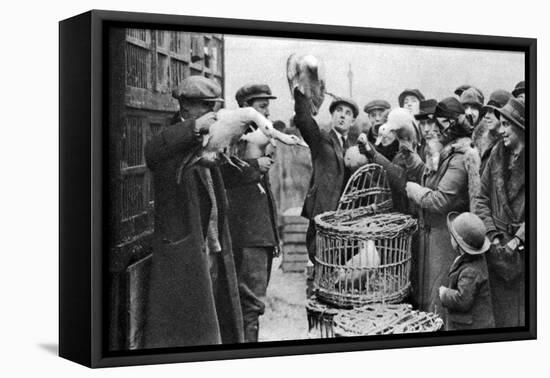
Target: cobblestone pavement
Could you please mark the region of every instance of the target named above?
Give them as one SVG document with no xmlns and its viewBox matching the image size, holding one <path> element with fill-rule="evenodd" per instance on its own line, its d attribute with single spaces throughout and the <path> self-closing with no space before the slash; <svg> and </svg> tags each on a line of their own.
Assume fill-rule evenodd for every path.
<svg viewBox="0 0 550 378">
<path fill-rule="evenodd" d="M 305 273 L 284 273 L 280 267 L 281 258 L 276 258 L 273 262 L 273 268 L 267 292 L 266 305 L 266 309 L 264 315 L 260 317 L 260 324 L 259 341 L 277 341 L 282 340 L 305 339 L 308 337 L 308 328 L 306 311 L 305 307 L 306 301 L 306 278 Z"/>
</svg>

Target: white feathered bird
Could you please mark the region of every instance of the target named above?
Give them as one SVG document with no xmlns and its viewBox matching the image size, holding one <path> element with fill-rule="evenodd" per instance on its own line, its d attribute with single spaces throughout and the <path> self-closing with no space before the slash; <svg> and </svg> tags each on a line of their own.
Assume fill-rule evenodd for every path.
<svg viewBox="0 0 550 378">
<path fill-rule="evenodd" d="M 344 158 L 344 162 L 345 166 L 349 168 L 353 171 L 357 170 L 359 168 L 369 163 L 367 157 L 360 152 L 358 145 L 353 145 L 347 149 Z M 358 143 L 367 143 L 367 137 L 365 133 L 361 133 L 358 138 Z"/>
<path fill-rule="evenodd" d="M 298 56 L 292 53 L 287 60 L 287 78 L 292 96 L 296 87 L 311 103 L 311 108 L 313 115 L 316 115 L 324 100 L 325 92 L 325 76 L 324 67 L 321 61 L 312 55 L 306 55 Z"/>
<path fill-rule="evenodd" d="M 352 268 L 369 268 L 367 269 L 338 269 L 335 284 L 338 287 L 344 287 L 347 281 L 349 286 L 353 285 L 356 288 L 363 288 L 366 283 L 368 274 L 375 273 L 373 269 L 380 266 L 381 261 L 379 253 L 373 240 L 366 240 L 364 241 L 360 241 L 359 252 L 346 262 L 345 266 Z"/>
<path fill-rule="evenodd" d="M 202 146 L 194 151 L 184 159 L 178 171 L 178 183 L 181 177 L 181 172 L 199 162 L 209 164 L 215 163 L 221 158 L 238 168 L 238 165 L 247 166 L 248 164 L 235 156 L 231 156 L 235 146 L 246 131 L 254 124 L 260 132 L 271 138 L 275 130 L 271 121 L 270 121 L 257 111 L 251 107 L 246 107 L 233 110 L 221 109 L 216 114 L 216 121 L 211 125 L 207 134 L 203 135 L 203 139 Z"/>
<path fill-rule="evenodd" d="M 245 134 L 240 139 L 247 142 L 245 151 L 244 158 L 249 159 L 257 159 L 270 154 L 266 153 L 266 148 L 270 145 L 275 146 L 274 140 L 278 140 L 287 145 L 308 148 L 308 145 L 296 135 L 282 133 L 276 129 L 271 130 L 271 136 L 266 135 L 262 130 L 256 128 L 256 130 Z"/>
</svg>

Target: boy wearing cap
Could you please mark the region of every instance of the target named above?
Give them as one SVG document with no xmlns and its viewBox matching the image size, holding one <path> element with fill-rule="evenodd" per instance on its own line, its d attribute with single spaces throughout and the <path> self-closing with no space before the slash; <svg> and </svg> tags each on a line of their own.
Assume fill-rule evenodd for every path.
<svg viewBox="0 0 550 378">
<path fill-rule="evenodd" d="M 274 162 L 271 156 L 263 156 L 256 159 L 243 159 L 248 163 L 248 167 L 237 168 L 228 164 L 222 165 L 221 170 L 226 188 L 229 205 L 229 224 L 237 268 L 240 296 L 243 315 L 245 342 L 258 342 L 259 318 L 265 311 L 265 299 L 273 258 L 279 244 L 279 238 L 276 221 L 276 207 L 269 178 L 269 170 Z M 242 87 L 237 91 L 235 96 L 239 107 L 252 107 L 265 117 L 269 119 L 269 110 L 270 100 L 277 99 L 272 94 L 270 87 L 264 84 L 250 84 Z"/>
<path fill-rule="evenodd" d="M 496 327 L 516 327 L 525 325 L 525 278 L 524 274 L 525 212 L 525 110 L 523 104 L 515 98 L 511 98 L 504 106 L 495 110 L 500 119 L 499 132 L 502 138 L 493 149 L 489 158 L 481 180 L 481 188 L 476 205 L 475 212 L 483 221 L 487 229 L 487 236 L 493 245 L 487 256 L 495 316 Z"/>
<path fill-rule="evenodd" d="M 490 247 L 490 243 L 485 234 L 485 226 L 479 217 L 472 213 L 467 213 L 450 212 L 447 217 L 447 225 L 451 239 L 451 243 L 458 256 L 453 262 L 449 271 L 449 280 L 448 287 L 440 285 L 439 292 L 440 301 L 447 311 L 446 320 L 446 330 L 480 329 L 491 328 L 495 326 L 489 283 L 488 271 L 485 253 Z"/>
<path fill-rule="evenodd" d="M 203 136 L 215 121 L 214 106 L 221 101 L 221 89 L 214 81 L 198 75 L 187 77 L 182 83 L 177 95 L 180 105 L 180 113 L 184 120 L 166 128 L 149 140 L 145 147 L 146 164 L 152 173 L 155 192 L 155 226 L 152 243 L 153 248 L 147 321 L 145 331 L 145 344 L 147 348 L 160 348 L 243 342 L 243 323 L 238 289 L 237 278 L 227 220 L 227 198 L 222 176 L 217 166 L 208 167 L 197 165 L 182 172 L 181 179 L 177 180 L 177 173 L 183 161 L 201 146 Z"/>
<path fill-rule="evenodd" d="M 313 262 L 315 257 L 315 226 L 314 217 L 323 212 L 335 210 L 346 183 L 351 173 L 344 165 L 344 155 L 348 145 L 347 136 L 350 128 L 358 116 L 359 109 L 354 100 L 346 98 L 337 98 L 330 104 L 331 124 L 329 131 L 321 130 L 313 117 L 310 101 L 296 87 L 294 91 L 295 107 L 295 116 L 294 121 L 296 126 L 300 131 L 303 138 L 310 147 L 313 169 L 310 185 L 302 210 L 302 216 L 310 220 L 306 236 L 306 244 L 310 260 Z"/>
</svg>

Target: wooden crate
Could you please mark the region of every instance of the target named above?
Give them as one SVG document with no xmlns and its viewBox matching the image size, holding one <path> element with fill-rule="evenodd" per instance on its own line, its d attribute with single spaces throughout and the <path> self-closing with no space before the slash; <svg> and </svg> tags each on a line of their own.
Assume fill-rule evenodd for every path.
<svg viewBox="0 0 550 378">
<path fill-rule="evenodd" d="M 300 216 L 301 208 L 296 207 L 285 210 L 282 217 L 283 226 L 282 230 L 283 250 L 283 257 L 281 266 L 284 272 L 304 272 L 308 261 L 308 255 L 305 241 L 308 224 L 308 220 Z"/>
</svg>

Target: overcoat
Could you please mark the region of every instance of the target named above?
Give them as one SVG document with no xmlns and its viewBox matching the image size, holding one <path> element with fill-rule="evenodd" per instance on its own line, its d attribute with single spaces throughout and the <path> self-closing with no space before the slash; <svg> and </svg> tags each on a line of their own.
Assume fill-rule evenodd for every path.
<svg viewBox="0 0 550 378">
<path fill-rule="evenodd" d="M 454 261 L 449 272 L 449 285 L 442 295 L 441 301 L 447 312 L 446 319 L 446 330 L 452 330 L 493 328 L 495 325 L 489 283 L 488 271 L 485 254 L 475 255 L 463 254 Z"/>
<path fill-rule="evenodd" d="M 228 214 L 230 221 L 229 225 L 234 249 L 246 247 L 277 247 L 279 243 L 279 237 L 277 227 L 277 214 L 268 174 L 264 174 L 260 171 L 257 159 L 245 160 L 250 165 L 240 170 L 228 164 L 221 166 L 221 170 L 227 193 L 229 203 Z"/>
<path fill-rule="evenodd" d="M 476 213 L 484 222 L 490 239 L 499 236 L 504 244 L 508 243 L 514 236 L 525 242 L 525 152 L 521 153 L 514 163 L 510 164 L 511 156 L 501 141 L 494 147 L 481 180 L 481 188 L 476 207 Z M 525 299 L 524 252 L 516 252 L 512 254 L 507 254 L 492 248 L 487 257 L 495 312 L 496 327 L 504 327 L 523 326 L 525 322 Z"/>
<path fill-rule="evenodd" d="M 177 172 L 182 160 L 200 147 L 200 142 L 193 132 L 194 120 L 188 120 L 168 127 L 150 140 L 145 147 L 145 158 L 153 177 L 155 208 L 155 224 L 148 310 L 145 332 L 145 344 L 147 348 L 185 346 L 243 342 L 242 318 L 235 267 L 226 215 L 227 201 L 222 177 L 217 167 L 210 168 L 210 175 L 218 212 L 218 237 L 222 250 L 209 259 L 204 247 L 212 206 L 208 190 L 209 180 L 205 167 L 194 166 L 184 171 L 178 184 Z M 218 265 L 217 278 L 213 284 L 210 273 L 210 259 Z"/>
<path fill-rule="evenodd" d="M 295 116 L 294 121 L 303 138 L 310 148 L 313 170 L 309 188 L 303 206 L 301 215 L 311 221 L 306 236 L 306 242 L 309 255 L 312 260 L 315 253 L 315 239 L 314 216 L 327 211 L 333 211 L 337 209 L 338 203 L 350 173 L 344 166 L 344 149 L 336 133 L 333 129 L 329 131 L 321 130 L 311 114 L 310 105 L 306 98 L 296 90 L 295 95 Z"/>
<path fill-rule="evenodd" d="M 477 126 L 474 131 L 472 137 L 474 144 L 480 153 L 481 163 L 480 170 L 480 174 L 483 174 L 489 158 L 494 147 L 498 142 L 501 138 L 498 134 L 489 132 L 486 123 L 482 120 Z"/>
<path fill-rule="evenodd" d="M 447 286 L 449 269 L 456 255 L 451 243 L 446 220 L 447 214 L 452 211 L 463 212 L 470 210 L 470 199 L 475 197 L 479 191 L 479 156 L 477 150 L 471 148 L 471 138 L 460 138 L 445 146 L 440 153 L 440 159 L 437 171 L 423 170 L 422 175 L 419 181 L 423 187 L 424 193 L 418 204 L 419 241 L 418 256 L 418 276 L 417 301 L 421 310 L 443 313 L 439 297 L 438 290 L 441 285 Z"/>
</svg>

